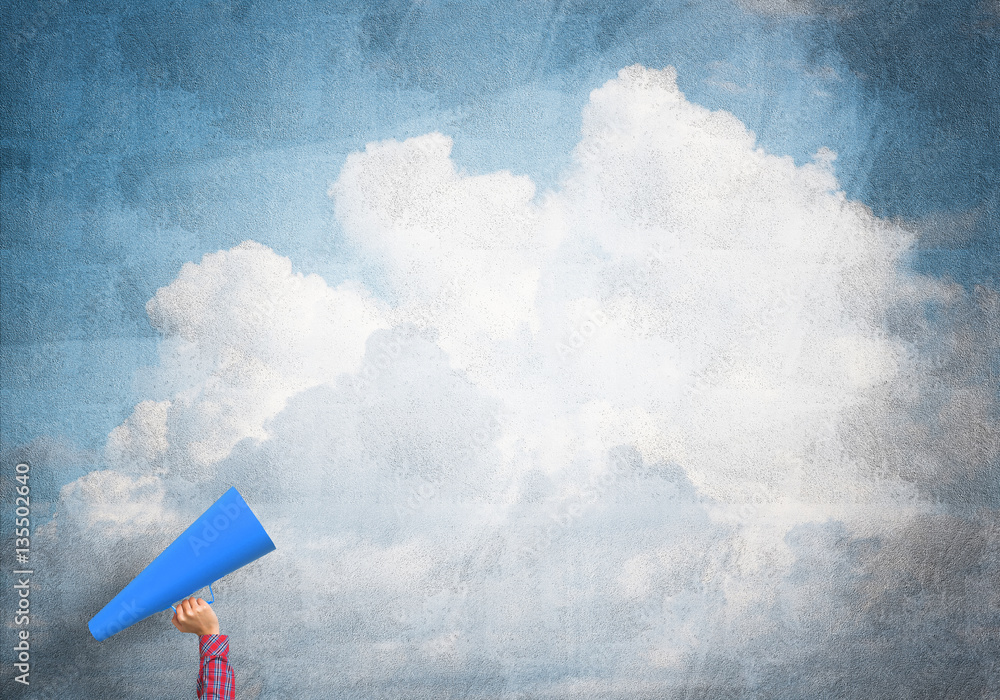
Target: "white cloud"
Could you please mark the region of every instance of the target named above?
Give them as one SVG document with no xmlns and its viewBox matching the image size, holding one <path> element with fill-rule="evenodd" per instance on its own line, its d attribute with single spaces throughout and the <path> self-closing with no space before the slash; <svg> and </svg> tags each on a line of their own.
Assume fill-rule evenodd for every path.
<svg viewBox="0 0 1000 700">
<path fill-rule="evenodd" d="M 135 478 L 110 470 L 92 472 L 63 487 L 60 493 L 61 512 L 64 524 L 68 520 L 79 520 L 73 525 L 76 530 L 111 529 L 114 535 L 132 535 L 136 532 L 151 528 L 160 529 L 169 524 L 175 519 L 166 507 L 164 501 L 165 493 L 164 486 L 160 479 L 151 475 Z"/>
<path fill-rule="evenodd" d="M 134 459 L 142 469 L 149 469 L 168 448 L 167 431 L 168 412 L 171 405 L 170 401 L 154 401 L 146 400 L 137 404 L 129 418 L 110 432 L 106 446 L 106 455 L 111 463 L 125 464 Z"/>
<path fill-rule="evenodd" d="M 291 261 L 256 243 L 248 241 L 231 250 L 205 255 L 200 264 L 187 263 L 172 284 L 160 289 L 146 307 L 153 325 L 164 334 L 157 389 L 170 395 L 167 401 L 139 403 L 131 417 L 109 435 L 107 454 L 112 463 L 133 470 L 151 466 L 195 473 L 225 457 L 236 443 L 245 438 L 266 439 L 265 421 L 278 414 L 291 396 L 359 368 L 367 337 L 377 328 L 386 326 L 375 303 L 359 285 L 349 281 L 332 290 L 319 276 L 291 272 Z"/>
<path fill-rule="evenodd" d="M 535 187 L 529 178 L 504 172 L 472 177 L 459 172 L 450 158 L 451 139 L 435 133 L 401 142 L 391 141 L 369 145 L 364 152 L 350 155 L 330 193 L 335 199 L 337 215 L 349 240 L 384 266 L 398 301 L 393 317 L 397 322 L 408 321 L 438 329 L 441 345 L 451 353 L 454 362 L 461 367 L 482 367 L 495 343 L 515 338 L 520 326 L 535 324 L 534 298 L 539 272 L 540 252 L 547 246 L 534 201 Z"/>
<path fill-rule="evenodd" d="M 881 414 L 889 388 L 920 382 L 915 333 L 892 335 L 887 321 L 920 324 L 925 303 L 940 303 L 956 293 L 906 270 L 911 235 L 840 193 L 828 150 L 803 165 L 765 152 L 736 117 L 687 102 L 673 72 L 632 66 L 590 95 L 574 160 L 557 190 L 537 197 L 531 180 L 506 173 L 467 176 L 450 159 L 451 140 L 438 134 L 371 145 L 349 157 L 330 193 L 346 239 L 381 266 L 391 291 L 381 307 L 355 282 L 331 289 L 318 277 L 292 274 L 290 261 L 252 242 L 188 265 L 147 306 L 152 321 L 164 334 L 156 400 L 145 401 L 108 437 L 108 458 L 159 477 L 94 474 L 64 490 L 59 527 L 87 532 L 105 523 L 138 528 L 196 516 L 207 495 L 240 483 L 282 546 L 231 594 L 308 630 L 296 643 L 306 659 L 325 655 L 335 637 L 339 663 L 365 679 L 474 676 L 483 663 L 511 682 L 508 687 L 584 696 L 587 688 L 656 688 L 676 681 L 697 655 L 733 653 L 778 639 L 807 648 L 839 603 L 841 579 L 790 578 L 811 536 L 821 543 L 829 572 L 846 571 L 837 548 L 849 537 L 895 537 L 916 512 L 934 512 L 913 484 L 879 471 L 877 449 L 857 449 L 851 430 L 888 435 L 899 428 Z M 274 651 L 251 641 L 248 621 L 256 611 L 232 624 L 245 626 L 248 663 L 266 665 Z M 815 617 L 790 625 L 784 607 L 805 598 L 815 601 Z M 162 506 L 165 491 L 180 493 L 169 513 Z"/>
</svg>

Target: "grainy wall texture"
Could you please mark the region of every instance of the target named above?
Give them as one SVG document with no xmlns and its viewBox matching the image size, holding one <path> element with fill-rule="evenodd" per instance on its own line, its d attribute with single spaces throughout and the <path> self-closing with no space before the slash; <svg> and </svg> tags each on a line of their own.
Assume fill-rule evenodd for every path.
<svg viewBox="0 0 1000 700">
<path fill-rule="evenodd" d="M 727 699 L 1000 698 L 1000 511 L 998 419 L 1000 4 L 784 0 L 629 2 L 134 3 L 3 1 L 2 374 L 0 685 L 4 698 L 193 698 L 198 645 L 160 613 L 98 643 L 85 623 L 230 485 L 238 487 L 278 547 L 213 588 L 241 698 Z M 30 533 L 16 531 L 19 487 L 30 487 Z M 15 668 L 21 631 L 28 631 L 30 670 Z"/>
</svg>

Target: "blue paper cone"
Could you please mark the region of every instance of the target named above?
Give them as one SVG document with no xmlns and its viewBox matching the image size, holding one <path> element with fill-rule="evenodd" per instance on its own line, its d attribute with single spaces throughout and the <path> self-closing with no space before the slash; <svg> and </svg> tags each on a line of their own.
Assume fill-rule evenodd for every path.
<svg viewBox="0 0 1000 700">
<path fill-rule="evenodd" d="M 87 624 L 97 641 L 102 641 L 146 617 L 165 610 L 191 594 L 277 548 L 237 490 L 230 488 L 98 613 Z"/>
</svg>

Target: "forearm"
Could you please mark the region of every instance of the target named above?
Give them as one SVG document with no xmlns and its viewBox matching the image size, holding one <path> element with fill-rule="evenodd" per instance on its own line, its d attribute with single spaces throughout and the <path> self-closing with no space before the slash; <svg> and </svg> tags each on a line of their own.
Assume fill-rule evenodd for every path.
<svg viewBox="0 0 1000 700">
<path fill-rule="evenodd" d="M 234 675 L 228 661 L 228 635 L 217 634 L 199 636 L 200 660 L 200 667 L 197 688 L 197 695 L 200 700 L 235 700 L 235 694 Z"/>
</svg>

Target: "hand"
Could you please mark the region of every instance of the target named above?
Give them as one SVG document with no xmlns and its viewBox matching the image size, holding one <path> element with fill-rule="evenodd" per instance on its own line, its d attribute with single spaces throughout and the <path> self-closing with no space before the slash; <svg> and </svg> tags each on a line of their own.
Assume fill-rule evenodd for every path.
<svg viewBox="0 0 1000 700">
<path fill-rule="evenodd" d="M 179 631 L 201 635 L 216 635 L 220 633 L 220 629 L 218 619 L 212 607 L 202 599 L 191 597 L 178 604 L 172 622 Z"/>
</svg>

